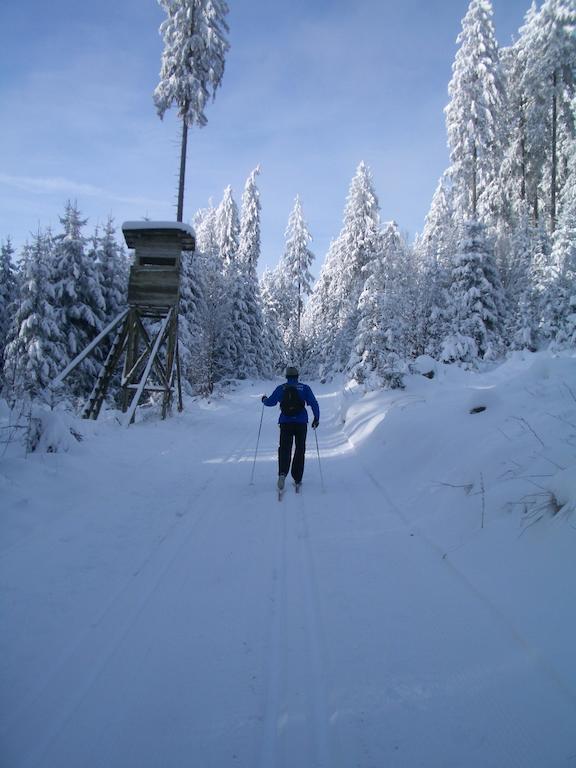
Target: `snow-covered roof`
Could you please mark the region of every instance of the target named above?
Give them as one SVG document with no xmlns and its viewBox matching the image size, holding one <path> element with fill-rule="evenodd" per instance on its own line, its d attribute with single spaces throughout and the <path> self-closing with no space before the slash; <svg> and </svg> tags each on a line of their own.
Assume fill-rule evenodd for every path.
<svg viewBox="0 0 576 768">
<path fill-rule="evenodd" d="M 181 222 L 167 221 L 156 221 L 142 220 L 140 221 L 127 221 L 122 224 L 122 230 L 127 244 L 129 248 L 134 248 L 136 244 L 136 240 L 141 240 L 146 237 L 146 233 L 153 234 L 170 233 L 173 239 L 173 234 L 178 233 L 183 250 L 195 250 L 195 233 L 193 228 L 189 225 Z"/>
<path fill-rule="evenodd" d="M 181 222 L 167 221 L 136 220 L 138 221 L 127 221 L 122 224 L 122 230 L 153 229 L 178 229 L 194 236 L 194 229 L 189 225 Z"/>
</svg>

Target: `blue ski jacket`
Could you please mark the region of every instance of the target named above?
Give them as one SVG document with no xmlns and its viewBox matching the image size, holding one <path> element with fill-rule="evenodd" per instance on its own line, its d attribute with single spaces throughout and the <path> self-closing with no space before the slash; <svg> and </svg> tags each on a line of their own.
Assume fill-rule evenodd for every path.
<svg viewBox="0 0 576 768">
<path fill-rule="evenodd" d="M 273 406 L 277 404 L 281 401 L 286 384 L 288 385 L 294 386 L 305 403 L 312 408 L 315 419 L 319 421 L 320 417 L 320 411 L 318 403 L 310 387 L 306 384 L 300 383 L 296 377 L 288 377 L 286 383 L 278 386 L 274 391 L 271 396 L 263 400 L 264 406 Z M 279 424 L 294 423 L 308 424 L 308 413 L 305 407 L 302 411 L 294 416 L 287 416 L 281 412 L 278 422 Z"/>
</svg>

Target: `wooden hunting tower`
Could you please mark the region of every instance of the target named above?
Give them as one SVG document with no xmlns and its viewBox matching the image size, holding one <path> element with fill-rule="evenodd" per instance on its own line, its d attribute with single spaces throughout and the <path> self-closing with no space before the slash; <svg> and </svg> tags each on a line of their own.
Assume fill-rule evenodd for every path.
<svg viewBox="0 0 576 768">
<path fill-rule="evenodd" d="M 194 251 L 195 243 L 193 231 L 189 226 L 180 223 L 144 222 L 126 222 L 121 226 L 128 248 L 136 250 L 131 268 L 128 289 L 128 304 L 133 307 L 168 308 L 177 306 L 179 301 L 181 251 Z"/>
<path fill-rule="evenodd" d="M 122 227 L 127 246 L 135 252 L 129 275 L 127 308 L 55 379 L 54 386 L 59 383 L 106 337 L 116 328 L 117 332 L 91 394 L 82 412 L 83 417 L 96 419 L 119 361 L 124 354 L 124 363 L 120 385 L 122 392 L 122 409 L 128 412 L 127 423 L 132 423 L 138 404 L 144 394 L 158 393 L 162 395 L 162 418 L 166 416 L 177 386 L 178 406 L 182 411 L 182 398 L 178 349 L 178 318 L 180 291 L 181 253 L 195 251 L 195 240 L 192 228 L 182 223 L 141 221 L 143 222 L 125 222 Z"/>
</svg>

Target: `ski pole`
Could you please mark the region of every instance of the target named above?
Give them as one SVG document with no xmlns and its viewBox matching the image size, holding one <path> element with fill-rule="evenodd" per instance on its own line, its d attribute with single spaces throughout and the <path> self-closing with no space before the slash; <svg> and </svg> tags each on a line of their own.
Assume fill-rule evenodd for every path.
<svg viewBox="0 0 576 768">
<path fill-rule="evenodd" d="M 262 405 L 261 415 L 256 445 L 252 470 L 251 476 L 250 485 L 254 485 L 254 477 L 256 462 L 259 443 L 262 425 L 264 409 L 264 402 Z"/>
<path fill-rule="evenodd" d="M 319 447 L 318 443 L 317 430 L 315 429 L 314 431 L 316 442 L 318 461 L 321 483 L 321 487 L 323 494 L 325 491 L 324 481 L 323 478 L 322 467 L 320 457 Z"/>
</svg>

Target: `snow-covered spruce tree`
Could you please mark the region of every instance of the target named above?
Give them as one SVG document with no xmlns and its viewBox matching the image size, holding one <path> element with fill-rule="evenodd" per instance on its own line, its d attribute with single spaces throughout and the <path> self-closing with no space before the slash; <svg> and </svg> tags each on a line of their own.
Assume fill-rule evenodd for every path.
<svg viewBox="0 0 576 768">
<path fill-rule="evenodd" d="M 511 349 L 535 351 L 537 347 L 538 312 L 533 282 L 535 249 L 538 241 L 538 232 L 531 215 L 529 204 L 525 201 L 523 205 L 519 202 L 516 222 L 510 240 L 510 256 L 508 264 L 508 278 L 505 287 L 509 309 L 506 336 Z"/>
<path fill-rule="evenodd" d="M 206 294 L 205 275 L 201 258 L 197 253 L 183 253 L 181 261 L 179 317 L 178 333 L 179 351 L 183 382 L 185 387 L 189 392 L 198 393 L 204 393 L 210 390 L 210 384 L 207 380 L 206 372 L 201 364 L 202 360 L 201 352 L 204 348 L 208 308 L 206 301 Z"/>
<path fill-rule="evenodd" d="M 380 248 L 380 229 L 379 204 L 368 167 L 361 161 L 352 181 L 344 214 L 344 225 L 340 235 L 341 246 L 339 251 L 341 256 L 340 268 L 337 272 L 334 296 L 339 307 L 340 321 L 335 347 L 337 365 L 342 369 L 348 361 L 352 350 L 358 319 L 358 302 L 366 278 L 365 269 Z"/>
<path fill-rule="evenodd" d="M 525 16 L 524 24 L 520 29 L 518 38 L 512 46 L 502 49 L 500 57 L 507 96 L 508 107 L 503 116 L 502 123 L 505 134 L 505 147 L 500 177 L 503 191 L 510 207 L 509 216 L 515 215 L 521 220 L 524 215 L 523 207 L 528 203 L 537 212 L 537 198 L 543 163 L 542 153 L 537 147 L 540 140 L 534 141 L 540 132 L 540 124 L 543 118 L 534 108 L 535 104 L 532 93 L 532 87 L 527 76 L 527 63 L 530 57 L 530 48 L 532 44 L 532 29 L 537 10 L 534 2 Z"/>
<path fill-rule="evenodd" d="M 116 240 L 113 217 L 109 217 L 101 235 L 97 235 L 95 248 L 97 263 L 100 273 L 100 282 L 104 304 L 104 322 L 107 323 L 114 319 L 124 308 L 127 302 L 127 289 L 129 266 L 129 260 L 124 249 Z"/>
<path fill-rule="evenodd" d="M 304 361 L 304 370 L 309 376 L 325 378 L 334 367 L 334 356 L 333 343 L 338 333 L 339 323 L 339 311 L 333 296 L 333 289 L 341 260 L 340 253 L 341 242 L 338 238 L 331 242 L 318 280 L 315 285 L 310 299 L 305 308 L 302 325 L 302 334 L 308 353 Z"/>
<path fill-rule="evenodd" d="M 384 249 L 389 276 L 389 289 L 384 307 L 384 316 L 387 323 L 389 343 L 403 361 L 408 361 L 424 353 L 426 340 L 422 335 L 425 320 L 422 313 L 425 297 L 423 278 L 415 250 L 405 242 L 396 223 L 391 221 L 383 232 Z"/>
<path fill-rule="evenodd" d="M 238 251 L 240 227 L 238 209 L 237 205 L 234 199 L 231 186 L 227 186 L 224 191 L 223 198 L 216 211 L 215 216 L 215 220 L 216 240 L 224 272 L 231 270 L 236 260 Z"/>
<path fill-rule="evenodd" d="M 290 362 L 300 365 L 300 358 L 294 355 L 293 351 L 288 355 L 282 331 L 282 320 L 283 306 L 280 300 L 282 294 L 278 289 L 278 272 L 266 269 L 260 281 L 260 289 L 264 326 L 264 345 L 269 357 L 268 361 L 271 374 L 280 374 L 285 366 Z"/>
<path fill-rule="evenodd" d="M 262 311 L 257 272 L 257 266 L 260 254 L 260 206 L 259 191 L 256 185 L 256 177 L 260 172 L 259 165 L 250 173 L 246 182 L 242 198 L 239 245 L 237 261 L 246 319 L 249 330 L 249 344 L 241 346 L 237 366 L 242 377 L 253 377 L 268 373 L 267 352 L 264 348 Z"/>
<path fill-rule="evenodd" d="M 454 208 L 453 194 L 454 188 L 449 172 L 445 172 L 437 185 L 422 233 L 417 239 L 414 248 L 420 287 L 420 301 L 417 322 L 418 326 L 417 331 L 421 352 L 438 358 L 443 340 L 447 334 L 447 321 L 445 309 L 445 293 L 448 287 L 452 258 L 458 247 L 458 239 L 459 225 Z"/>
<path fill-rule="evenodd" d="M 372 380 L 375 384 L 395 388 L 403 386 L 402 374 L 406 369 L 406 360 L 413 355 L 415 343 L 413 335 L 416 324 L 415 291 L 417 287 L 416 276 L 409 249 L 405 245 L 395 222 L 389 222 L 378 240 L 378 248 L 365 270 L 367 277 L 358 304 L 359 319 L 354 347 L 347 369 L 359 381 Z"/>
<path fill-rule="evenodd" d="M 534 299 L 537 332 L 536 339 L 537 348 L 545 346 L 553 341 L 558 329 L 558 320 L 554 304 L 556 295 L 556 283 L 558 275 L 557 265 L 553 264 L 552 251 L 552 239 L 545 226 L 544 222 L 541 218 L 534 228 L 537 234 L 533 243 L 533 252 L 530 277 Z"/>
<path fill-rule="evenodd" d="M 465 222 L 460 248 L 453 260 L 452 277 L 448 293 L 449 333 L 442 346 L 441 359 L 447 362 L 458 362 L 473 366 L 479 357 L 488 361 L 497 358 L 502 350 L 503 310 L 504 296 L 485 226 L 477 221 Z"/>
<path fill-rule="evenodd" d="M 216 210 L 215 219 L 215 235 L 223 277 L 223 303 L 221 307 L 224 319 L 222 333 L 218 341 L 218 358 L 220 369 L 220 377 L 235 377 L 237 368 L 237 361 L 244 338 L 244 313 L 240 307 L 234 308 L 234 301 L 244 302 L 238 285 L 240 278 L 237 260 L 240 226 L 237 206 L 232 194 L 232 190 L 229 185 L 224 191 L 223 199 Z"/>
<path fill-rule="evenodd" d="M 222 361 L 223 372 L 225 376 L 243 379 L 256 375 L 254 364 L 254 356 L 248 353 L 252 349 L 251 326 L 248 308 L 246 302 L 247 289 L 245 275 L 235 263 L 226 275 L 226 291 L 228 304 L 225 334 L 223 339 L 224 343 Z"/>
<path fill-rule="evenodd" d="M 14 250 L 9 236 L 2 244 L 0 248 L 0 373 L 2 370 L 4 353 L 8 332 L 16 305 L 17 293 L 18 286 L 16 276 L 16 268 L 13 260 Z M 0 375 L 0 384 L 3 379 Z"/>
<path fill-rule="evenodd" d="M 449 86 L 450 101 L 445 110 L 451 163 L 451 174 L 455 187 L 455 205 L 463 218 L 473 219 L 490 215 L 502 157 L 502 138 L 501 133 L 504 92 L 500 67 L 498 49 L 492 21 L 492 6 L 489 0 L 472 0 L 462 22 L 462 29 L 457 40 L 460 46 L 455 58 L 452 77 Z"/>
<path fill-rule="evenodd" d="M 312 291 L 313 276 L 309 270 L 315 257 L 308 246 L 312 238 L 305 221 L 299 196 L 297 196 L 290 216 L 285 234 L 286 242 L 284 252 L 280 262 L 280 270 L 286 284 L 286 289 L 291 293 L 290 298 L 295 300 L 290 309 L 288 324 L 294 326 L 293 330 L 299 337 L 301 326 L 301 321 L 304 299 L 310 295 Z"/>
<path fill-rule="evenodd" d="M 67 359 L 57 311 L 54 306 L 54 290 L 51 271 L 51 238 L 49 234 L 38 232 L 31 243 L 24 247 L 20 269 L 20 295 L 10 328 L 4 363 L 4 379 L 8 397 L 12 400 L 26 396 L 37 397 L 65 366 Z"/>
<path fill-rule="evenodd" d="M 525 46 L 524 93 L 529 94 L 527 106 L 527 143 L 534 176 L 534 210 L 537 218 L 541 209 L 547 214 L 549 230 L 554 231 L 558 214 L 558 201 L 567 178 L 568 159 L 575 133 L 573 100 L 575 96 L 576 47 L 574 36 L 576 25 L 576 6 L 573 0 L 545 0 L 538 12 L 532 11 L 523 29 Z M 543 196 L 540 203 L 537 195 Z"/>
<path fill-rule="evenodd" d="M 363 289 L 358 301 L 358 322 L 354 346 L 348 366 L 348 372 L 357 381 L 370 387 L 381 386 L 383 382 L 380 375 L 386 355 L 390 351 L 387 342 L 384 314 L 385 295 L 388 282 L 387 273 L 382 245 L 382 238 L 378 238 L 379 248 L 374 250 L 373 256 L 366 268 L 366 278 Z"/>
<path fill-rule="evenodd" d="M 332 372 L 344 370 L 352 353 L 358 320 L 358 302 L 366 280 L 365 267 L 370 263 L 379 246 L 379 205 L 368 167 L 361 161 L 350 186 L 344 213 L 343 227 L 337 239 L 332 242 L 318 281 L 311 297 L 307 311 L 306 326 L 312 354 L 320 368 L 319 373 L 323 376 Z"/>
<path fill-rule="evenodd" d="M 205 310 L 202 320 L 201 333 L 197 339 L 193 357 L 197 382 L 196 387 L 201 393 L 210 394 L 213 390 L 216 383 L 227 373 L 222 366 L 222 351 L 225 347 L 225 336 L 227 332 L 227 311 L 228 307 L 223 265 L 218 244 L 217 231 L 217 210 L 211 205 L 206 209 L 197 212 L 194 221 L 196 236 L 196 249 L 195 258 L 202 273 L 203 299 Z"/>
<path fill-rule="evenodd" d="M 160 76 L 160 81 L 154 92 L 154 100 L 158 114 L 162 118 L 167 110 L 175 103 L 178 108 L 178 115 L 182 120 L 182 134 L 177 221 L 182 221 L 188 127 L 195 125 L 204 126 L 208 123 L 204 110 L 211 95 L 213 99 L 224 74 L 225 58 L 229 45 L 226 38 L 228 27 L 225 18 L 229 11 L 226 0 L 157 0 L 168 16 L 159 27 L 164 43 Z"/>
<path fill-rule="evenodd" d="M 280 338 L 285 339 L 288 335 L 292 325 L 297 298 L 296 288 L 283 269 L 282 258 L 273 270 L 266 270 L 261 281 L 261 290 L 266 290 L 268 304 L 274 307 L 273 311 Z M 295 364 L 298 359 L 294 358 Z M 264 296 L 263 298 L 263 309 L 264 307 Z"/>
<path fill-rule="evenodd" d="M 86 222 L 81 216 L 76 206 L 68 202 L 65 210 L 65 214 L 60 220 L 63 227 L 63 233 L 55 237 L 52 258 L 53 265 L 52 274 L 55 301 L 58 307 L 58 317 L 65 343 L 65 350 L 68 362 L 87 346 L 102 328 L 102 320 L 105 310 L 105 306 L 100 283 L 98 267 L 93 258 L 87 252 L 87 242 L 82 233 L 82 229 Z M 76 396 L 83 397 L 90 393 L 100 367 L 95 359 L 88 356 L 68 378 L 70 390 Z"/>
<path fill-rule="evenodd" d="M 552 340 L 555 346 L 576 346 L 576 173 L 576 147 L 574 145 L 570 162 L 570 173 L 561 200 L 561 213 L 553 236 L 551 256 L 552 278 L 548 285 L 543 319 L 547 334 Z"/>
</svg>

